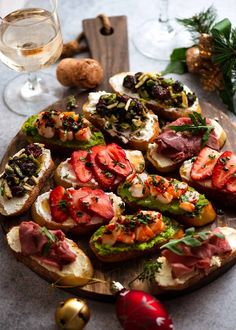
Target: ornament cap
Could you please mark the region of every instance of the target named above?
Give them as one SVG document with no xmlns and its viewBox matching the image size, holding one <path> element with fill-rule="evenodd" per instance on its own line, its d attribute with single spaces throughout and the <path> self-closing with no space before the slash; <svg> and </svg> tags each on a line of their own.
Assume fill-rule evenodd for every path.
<svg viewBox="0 0 236 330">
<path fill-rule="evenodd" d="M 112 281 L 110 285 L 110 289 L 113 295 L 114 294 L 117 294 L 126 288 L 121 284 L 122 283 L 116 281 Z"/>
</svg>

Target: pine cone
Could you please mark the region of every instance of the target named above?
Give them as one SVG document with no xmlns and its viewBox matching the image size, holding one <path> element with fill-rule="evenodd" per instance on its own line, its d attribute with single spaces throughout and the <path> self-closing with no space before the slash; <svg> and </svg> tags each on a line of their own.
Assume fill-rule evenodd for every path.
<svg viewBox="0 0 236 330">
<path fill-rule="evenodd" d="M 200 68 L 202 64 L 202 60 L 200 56 L 200 52 L 198 47 L 196 46 L 197 47 L 192 47 L 188 49 L 187 48 L 186 55 L 186 62 L 188 69 L 189 72 L 194 73 L 198 73 Z"/>
<path fill-rule="evenodd" d="M 213 45 L 213 37 L 205 33 L 204 33 L 200 35 L 198 47 L 199 47 L 200 53 L 201 58 L 206 59 L 210 59 L 212 55 Z"/>
</svg>

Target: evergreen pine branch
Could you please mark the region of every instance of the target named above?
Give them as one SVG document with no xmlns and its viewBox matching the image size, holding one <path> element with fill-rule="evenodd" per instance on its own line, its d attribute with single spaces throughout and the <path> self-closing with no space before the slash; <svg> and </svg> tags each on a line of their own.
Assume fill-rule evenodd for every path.
<svg viewBox="0 0 236 330">
<path fill-rule="evenodd" d="M 197 42 L 198 39 L 200 34 L 205 33 L 209 34 L 210 31 L 212 27 L 215 22 L 217 16 L 217 12 L 213 6 L 210 6 L 206 11 L 202 11 L 199 13 L 189 18 L 181 19 L 177 19 L 178 22 L 187 28 L 187 29 L 192 35 L 194 41 Z"/>
</svg>

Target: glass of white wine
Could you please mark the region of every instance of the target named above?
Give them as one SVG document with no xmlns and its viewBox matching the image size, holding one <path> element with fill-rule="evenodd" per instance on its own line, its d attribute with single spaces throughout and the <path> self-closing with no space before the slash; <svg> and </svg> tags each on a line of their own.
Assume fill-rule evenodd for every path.
<svg viewBox="0 0 236 330">
<path fill-rule="evenodd" d="M 21 115 L 28 116 L 36 113 L 59 98 L 61 89 L 55 77 L 45 73 L 35 74 L 39 70 L 49 66 L 55 62 L 59 57 L 62 50 L 63 44 L 57 12 L 57 0 L 0 0 L 0 60 L 10 68 L 18 72 L 26 72 L 25 74 L 21 74 L 9 82 L 4 91 L 4 100 L 9 109 Z"/>
</svg>

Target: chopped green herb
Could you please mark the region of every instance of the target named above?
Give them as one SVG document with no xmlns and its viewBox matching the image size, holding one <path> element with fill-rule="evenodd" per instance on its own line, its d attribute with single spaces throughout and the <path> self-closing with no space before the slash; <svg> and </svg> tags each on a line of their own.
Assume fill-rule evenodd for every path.
<svg viewBox="0 0 236 330">
<path fill-rule="evenodd" d="M 85 162 L 86 161 L 86 157 L 82 157 L 82 156 L 78 159 L 81 161 Z"/>
<path fill-rule="evenodd" d="M 76 214 L 78 217 L 82 217 L 83 216 L 83 212 L 79 211 L 77 211 Z"/>
<path fill-rule="evenodd" d="M 67 201 L 65 200 L 61 200 L 58 205 L 58 207 L 59 207 L 61 211 L 66 212 L 67 210 Z"/>
<path fill-rule="evenodd" d="M 207 156 L 211 159 L 215 159 L 216 157 L 216 155 L 210 154 Z"/>
<path fill-rule="evenodd" d="M 77 108 L 78 107 L 76 98 L 73 96 L 69 96 L 68 98 L 67 105 L 67 109 Z"/>
</svg>

